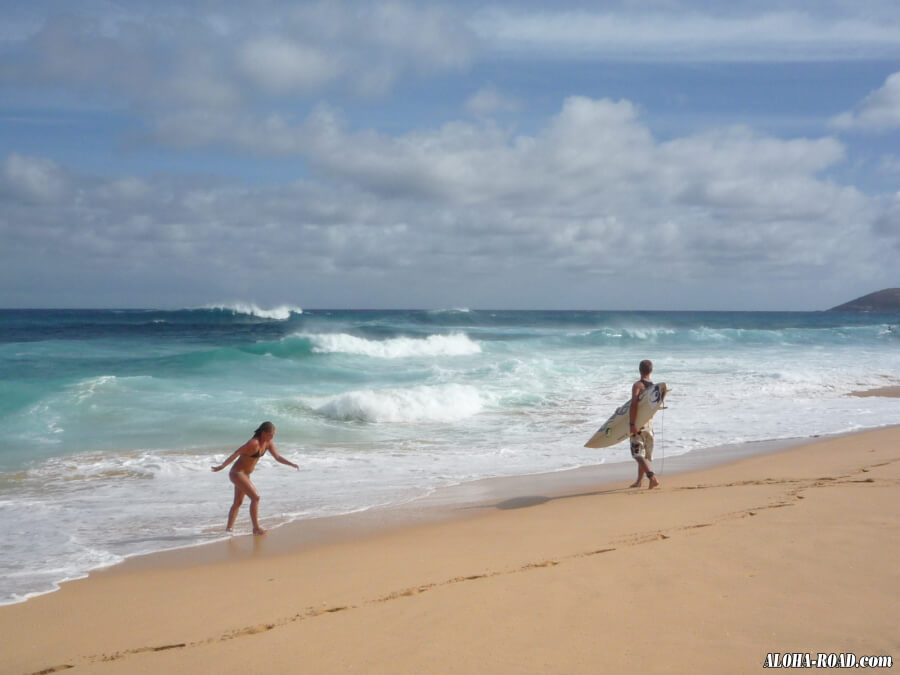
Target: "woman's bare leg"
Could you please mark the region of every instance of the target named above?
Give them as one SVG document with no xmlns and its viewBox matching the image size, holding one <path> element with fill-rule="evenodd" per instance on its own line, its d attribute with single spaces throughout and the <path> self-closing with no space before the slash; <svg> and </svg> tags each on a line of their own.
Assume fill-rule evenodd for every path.
<svg viewBox="0 0 900 675">
<path fill-rule="evenodd" d="M 268 531 L 260 527 L 258 520 L 259 497 L 255 500 L 252 500 L 250 506 L 250 514 L 253 525 L 253 533 L 256 535 L 266 534 Z"/>
<path fill-rule="evenodd" d="M 233 503 L 229 511 L 226 529 L 230 533 L 233 529 L 234 524 L 244 497 L 243 491 L 235 484 L 234 498 Z"/>
<path fill-rule="evenodd" d="M 261 528 L 258 521 L 258 510 L 260 498 L 258 493 L 247 475 L 242 472 L 235 472 L 229 475 L 236 489 L 235 503 L 232 507 L 235 517 L 245 494 L 250 500 L 250 514 L 253 527 L 253 533 L 258 535 L 267 533 L 265 529 Z M 237 492 L 241 492 L 240 501 L 238 501 Z M 233 520 L 229 514 L 230 523 L 233 527 Z"/>
</svg>

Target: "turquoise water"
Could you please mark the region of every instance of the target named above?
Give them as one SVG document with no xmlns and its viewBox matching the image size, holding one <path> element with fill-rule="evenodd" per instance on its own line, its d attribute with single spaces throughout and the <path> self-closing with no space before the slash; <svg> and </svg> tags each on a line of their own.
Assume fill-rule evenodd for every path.
<svg viewBox="0 0 900 675">
<path fill-rule="evenodd" d="M 631 461 L 624 445 L 601 451 L 584 449 L 582 444 L 628 394 L 641 358 L 654 359 L 654 378 L 672 389 L 663 419 L 662 452 L 670 455 L 737 442 L 804 437 L 900 423 L 900 399 L 848 397 L 851 391 L 900 384 L 900 315 L 805 313 L 422 311 L 302 311 L 294 306 L 269 309 L 237 306 L 174 311 L 0 310 L 0 602 L 12 602 L 131 555 L 219 539 L 232 492 L 226 475 L 209 472 L 265 420 L 276 422 L 279 451 L 304 467 L 300 474 L 264 458 L 253 477 L 263 498 L 263 525 L 408 501 L 439 487 L 478 478 L 559 470 L 590 464 Z M 238 531 L 250 531 L 245 511 L 238 520 Z"/>
</svg>

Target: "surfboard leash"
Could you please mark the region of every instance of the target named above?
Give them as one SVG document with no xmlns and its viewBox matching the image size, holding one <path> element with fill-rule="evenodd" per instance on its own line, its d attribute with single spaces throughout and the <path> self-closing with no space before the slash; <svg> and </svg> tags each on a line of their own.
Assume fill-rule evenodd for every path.
<svg viewBox="0 0 900 675">
<path fill-rule="evenodd" d="M 665 411 L 668 406 L 664 403 L 662 407 L 662 414 L 660 422 L 660 447 L 662 454 L 661 468 L 659 472 L 660 474 L 664 474 L 665 458 L 664 427 Z"/>
</svg>

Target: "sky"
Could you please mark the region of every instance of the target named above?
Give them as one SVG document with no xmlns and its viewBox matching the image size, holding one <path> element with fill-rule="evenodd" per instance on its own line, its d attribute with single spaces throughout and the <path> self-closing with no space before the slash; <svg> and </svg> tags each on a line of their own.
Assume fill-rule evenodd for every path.
<svg viewBox="0 0 900 675">
<path fill-rule="evenodd" d="M 86 307 L 178 308 L 247 301 L 261 307 L 686 310 L 819 311 L 900 282 L 900 6 L 895 0 L 735 0 L 626 0 L 599 2 L 226 1 L 0 0 L 0 307 Z"/>
</svg>

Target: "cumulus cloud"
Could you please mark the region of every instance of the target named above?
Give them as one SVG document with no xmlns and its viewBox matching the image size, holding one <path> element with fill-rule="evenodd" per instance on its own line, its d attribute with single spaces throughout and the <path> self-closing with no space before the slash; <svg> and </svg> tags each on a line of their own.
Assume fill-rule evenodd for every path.
<svg viewBox="0 0 900 675">
<path fill-rule="evenodd" d="M 13 288 L 29 277 L 29 297 L 59 297 L 80 288 L 93 305 L 118 296 L 133 304 L 192 288 L 197 305 L 220 297 L 253 297 L 306 304 L 302 289 L 317 288 L 317 303 L 364 306 L 358 293 L 371 293 L 381 305 L 554 306 L 603 306 L 642 254 L 660 260 L 637 280 L 653 298 L 684 291 L 685 285 L 743 287 L 771 277 L 837 284 L 874 273 L 886 247 L 896 246 L 897 199 L 864 193 L 837 181 L 850 151 L 836 138 L 785 138 L 737 124 L 654 133 L 642 107 L 647 101 L 571 95 L 546 114 L 546 90 L 520 101 L 508 93 L 509 80 L 472 89 L 530 61 L 551 72 L 556 59 L 622 61 L 785 61 L 900 56 L 900 13 L 891 2 L 877 2 L 851 17 L 843 0 L 799 0 L 787 13 L 776 0 L 710 9 L 710 3 L 667 0 L 638 15 L 631 0 L 605 3 L 603 10 L 567 9 L 533 11 L 534 3 L 487 7 L 388 0 L 237 3 L 110 3 L 85 0 L 71 18 L 56 11 L 71 4 L 55 0 L 17 9 L 15 30 L 0 30 L 4 52 L 0 81 L 13 94 L 25 89 L 111 109 L 152 153 L 127 158 L 142 176 L 118 175 L 115 156 L 98 176 L 65 161 L 19 151 L 0 158 L 0 288 Z M 890 128 L 895 125 L 897 74 L 835 124 L 840 128 Z M 428 101 L 444 115 L 459 109 L 462 119 L 409 118 L 409 98 L 446 84 L 447 98 Z M 197 165 L 253 179 L 196 177 Z M 163 173 L 171 165 L 186 171 L 176 178 Z M 404 100 L 385 98 L 396 87 Z"/>
<path fill-rule="evenodd" d="M 896 72 L 887 77 L 884 85 L 867 96 L 854 110 L 843 113 L 833 118 L 830 124 L 835 128 L 841 130 L 856 130 L 876 132 L 882 132 L 900 128 L 900 72 Z"/>
<path fill-rule="evenodd" d="M 287 92 L 295 89 L 306 90 L 318 87 L 337 77 L 341 71 L 340 65 L 334 57 L 319 49 L 298 42 L 275 37 L 266 37 L 249 41 L 238 51 L 237 60 L 243 72 L 262 87 L 277 92 Z"/>
<path fill-rule="evenodd" d="M 488 121 L 480 123 L 452 122 L 434 130 L 391 136 L 369 130 L 353 131 L 332 109 L 322 108 L 295 125 L 284 119 L 225 121 L 221 127 L 205 123 L 212 144 L 233 143 L 243 151 L 298 155 L 323 174 L 385 199 L 436 200 L 458 205 L 514 205 L 540 208 L 541 204 L 558 202 L 606 210 L 618 205 L 621 219 L 627 209 L 674 204 L 732 211 L 758 209 L 765 212 L 820 215 L 830 195 L 844 194 L 841 188 L 817 176 L 844 158 L 844 146 L 833 138 L 783 140 L 736 126 L 658 143 L 632 102 L 571 97 L 538 135 L 517 135 Z"/>
<path fill-rule="evenodd" d="M 68 180 L 64 172 L 56 163 L 46 159 L 12 154 L 4 159 L 0 171 L 0 193 L 14 201 L 21 201 L 38 204 L 58 203 L 67 192 Z"/>
<path fill-rule="evenodd" d="M 422 66 L 428 67 L 455 68 L 470 62 L 472 47 L 470 33 L 466 25 L 465 16 L 453 8 L 451 3 L 442 4 L 418 5 L 392 0 L 371 4 L 363 11 L 361 21 L 356 25 L 357 36 L 366 43 L 378 45 L 409 56 Z"/>
<path fill-rule="evenodd" d="M 487 116 L 499 113 L 519 111 L 521 104 L 516 98 L 502 93 L 495 85 L 490 84 L 483 87 L 469 97 L 464 104 L 465 110 L 471 114 Z"/>
<path fill-rule="evenodd" d="M 312 95 L 334 85 L 352 93 L 385 94 L 403 76 L 455 70 L 472 61 L 473 41 L 463 15 L 449 5 L 422 6 L 397 0 L 369 2 L 265 3 L 257 10 L 243 3 L 223 3 L 192 10 L 143 4 L 112 9 L 103 4 L 85 3 L 77 16 L 50 11 L 43 18 L 36 8 L 21 25 L 29 28 L 7 45 L 8 62 L 0 70 L 0 81 L 63 87 L 75 92 L 111 96 L 145 111 L 205 107 L 218 110 L 254 107 L 259 91 L 281 98 L 296 94 Z"/>
<path fill-rule="evenodd" d="M 37 237 L 48 261 L 77 260 L 80 267 L 100 264 L 156 289 L 180 276 L 194 288 L 241 296 L 275 278 L 286 288 L 326 287 L 358 281 L 369 292 L 380 288 L 401 302 L 412 294 L 450 282 L 457 293 L 485 293 L 485 280 L 497 275 L 526 284 L 541 276 L 559 298 L 591 298 L 589 280 L 627 277 L 635 256 L 650 255 L 662 262 L 643 282 L 727 278 L 751 282 L 762 275 L 795 279 L 800 274 L 850 278 L 877 258 L 897 209 L 822 176 L 843 158 L 844 146 L 831 138 L 782 140 L 738 126 L 662 141 L 655 138 L 632 102 L 571 97 L 537 134 L 515 135 L 488 122 L 449 124 L 435 129 L 393 136 L 350 128 L 326 109 L 283 132 L 306 141 L 304 157 L 313 171 L 312 178 L 288 185 L 251 188 L 225 183 L 69 176 L 79 207 L 59 199 L 59 168 L 43 160 L 7 157 L 2 188 L 29 197 L 28 210 L 7 199 L 0 203 L 0 223 L 19 243 L 2 255 L 6 275 L 15 273 L 25 240 Z M 56 223 L 52 233 L 29 232 L 29 222 Z M 503 285 L 487 284 L 500 303 Z M 569 282 L 577 275 L 583 280 L 576 291 Z M 469 297 L 476 306 L 487 300 Z"/>
</svg>

